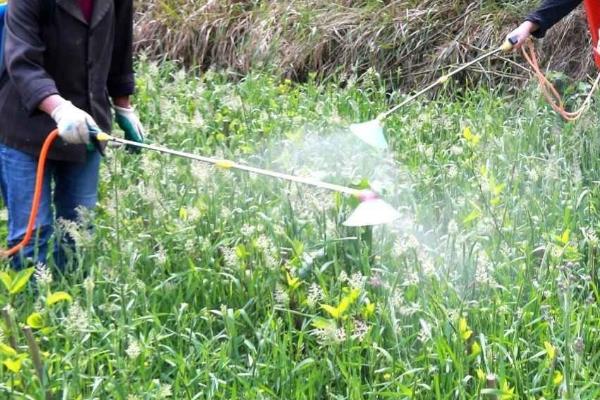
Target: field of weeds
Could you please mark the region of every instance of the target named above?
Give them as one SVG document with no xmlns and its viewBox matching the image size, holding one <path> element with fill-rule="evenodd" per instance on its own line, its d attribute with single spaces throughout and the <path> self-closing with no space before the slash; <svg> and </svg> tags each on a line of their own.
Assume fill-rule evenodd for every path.
<svg viewBox="0 0 600 400">
<path fill-rule="evenodd" d="M 385 127 L 392 150 L 380 153 L 356 141 L 347 130 L 348 123 L 369 120 L 402 97 L 400 91 L 389 98 L 383 80 L 373 71 L 340 87 L 333 79 L 322 85 L 309 75 L 304 85 L 254 72 L 239 81 L 211 71 L 199 78 L 168 63 L 157 64 L 142 60 L 139 64 L 137 103 L 151 142 L 199 154 L 214 155 L 347 185 L 371 185 L 403 214 L 393 225 L 371 228 L 349 228 L 340 224 L 356 204 L 343 196 L 147 152 L 135 156 L 112 147 L 102 167 L 101 192 L 94 236 L 74 225 L 61 225 L 76 238 L 78 249 L 71 270 L 63 276 L 50 266 L 35 268 L 35 285 L 25 285 L 27 275 L 0 274 L 2 303 L 8 304 L 0 347 L 0 393 L 9 398 L 109 399 L 591 399 L 600 398 L 600 317 L 597 264 L 600 223 L 600 140 L 597 135 L 598 113 L 593 109 L 577 124 L 563 124 L 530 88 L 511 98 L 494 91 L 473 91 L 451 101 L 443 90 L 435 101 L 417 101 L 390 118 Z M 41 350 L 42 382 L 36 377 L 35 364 L 19 326 L 28 323 Z"/>
</svg>

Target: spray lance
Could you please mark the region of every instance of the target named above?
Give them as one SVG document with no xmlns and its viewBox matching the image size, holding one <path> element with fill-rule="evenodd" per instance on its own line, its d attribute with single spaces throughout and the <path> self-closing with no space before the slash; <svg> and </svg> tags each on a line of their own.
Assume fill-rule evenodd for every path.
<svg viewBox="0 0 600 400">
<path fill-rule="evenodd" d="M 307 177 L 302 177 L 255 167 L 242 164 L 234 161 L 203 156 L 167 148 L 162 146 L 140 143 L 116 137 L 103 132 L 90 131 L 90 137 L 92 143 L 100 153 L 104 154 L 101 143 L 112 142 L 158 152 L 214 165 L 223 169 L 234 169 L 269 177 L 311 186 L 353 196 L 359 200 L 359 204 L 343 224 L 350 227 L 369 226 L 389 223 L 401 217 L 398 211 L 379 197 L 375 192 L 367 189 L 357 189 L 321 181 Z M 5 258 L 15 255 L 25 248 L 34 236 L 36 227 L 36 221 L 42 194 L 46 162 L 51 148 L 59 136 L 55 128 L 46 138 L 41 149 L 37 167 L 33 199 L 28 222 L 24 236 L 20 242 L 8 249 L 0 250 L 0 257 Z"/>
<path fill-rule="evenodd" d="M 349 129 L 353 134 L 366 143 L 377 149 L 384 150 L 389 148 L 383 132 L 383 122 L 391 115 L 424 94 L 445 83 L 453 76 L 481 61 L 502 52 L 509 52 L 517 42 L 516 38 L 509 38 L 499 47 L 489 51 L 462 65 L 446 74 L 441 76 L 431 84 L 411 95 L 401 102 L 388 110 L 378 115 L 375 119 L 365 122 L 350 125 Z"/>
<path fill-rule="evenodd" d="M 213 158 L 172 149 L 157 145 L 140 143 L 124 139 L 101 132 L 92 134 L 92 140 L 97 143 L 104 142 L 111 142 L 143 149 L 210 164 L 223 169 L 232 169 L 315 187 L 355 197 L 360 203 L 343 224 L 352 227 L 378 225 L 392 222 L 400 217 L 399 213 L 389 204 L 383 200 L 373 191 L 366 189 L 357 189 L 322 181 L 308 177 L 303 177 L 242 164 L 232 160 Z"/>
</svg>

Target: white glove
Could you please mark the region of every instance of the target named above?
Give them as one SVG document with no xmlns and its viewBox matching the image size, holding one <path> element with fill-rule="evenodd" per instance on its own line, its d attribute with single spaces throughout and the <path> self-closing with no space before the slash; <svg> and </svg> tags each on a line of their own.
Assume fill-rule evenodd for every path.
<svg viewBox="0 0 600 400">
<path fill-rule="evenodd" d="M 93 130 L 100 131 L 100 129 L 92 117 L 84 111 L 76 107 L 69 101 L 65 101 L 58 106 L 52 111 L 51 116 L 53 118 L 57 125 L 59 136 L 66 142 L 72 144 L 88 144 L 90 140 L 89 132 Z"/>
</svg>

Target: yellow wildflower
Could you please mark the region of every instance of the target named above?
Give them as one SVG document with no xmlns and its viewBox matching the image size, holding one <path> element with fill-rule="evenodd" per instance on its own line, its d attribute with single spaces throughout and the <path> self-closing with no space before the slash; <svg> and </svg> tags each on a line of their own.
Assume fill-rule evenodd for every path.
<svg viewBox="0 0 600 400">
<path fill-rule="evenodd" d="M 292 277 L 289 273 L 286 273 L 287 281 L 288 286 L 293 290 L 299 287 L 301 283 L 301 282 L 300 278 L 296 277 Z"/>
<path fill-rule="evenodd" d="M 484 371 L 480 368 L 479 367 L 476 371 L 477 378 L 482 381 L 484 381 L 486 379 L 486 375 Z"/>
<path fill-rule="evenodd" d="M 480 136 L 472 133 L 471 129 L 468 126 L 463 129 L 463 136 L 468 143 L 473 146 L 475 146 L 479 143 L 480 139 Z"/>
<path fill-rule="evenodd" d="M 476 356 L 480 354 L 482 350 L 481 347 L 477 341 L 476 341 L 472 344 L 471 349 L 471 355 Z"/>
<path fill-rule="evenodd" d="M 557 386 L 561 384 L 563 380 L 563 374 L 559 371 L 555 371 L 553 375 L 553 379 L 552 380 L 554 384 L 555 385 Z"/>
<path fill-rule="evenodd" d="M 500 400 L 511 400 L 515 398 L 515 388 L 510 386 L 507 380 L 503 380 L 503 381 L 500 388 L 501 391 Z"/>
<path fill-rule="evenodd" d="M 549 361 L 553 361 L 555 359 L 556 355 L 556 349 L 550 342 L 546 341 L 544 343 L 544 347 L 546 351 L 547 356 L 549 360 Z"/>
<path fill-rule="evenodd" d="M 374 315 L 376 308 L 376 307 L 375 303 L 372 303 L 368 302 L 364 307 L 363 312 L 363 316 L 364 314 L 365 318 L 369 318 L 370 316 Z"/>
<path fill-rule="evenodd" d="M 459 323 L 459 334 L 461 339 L 465 341 L 469 339 L 472 336 L 473 332 L 468 325 L 467 320 L 467 319 L 463 317 L 464 318 L 460 318 Z"/>
</svg>

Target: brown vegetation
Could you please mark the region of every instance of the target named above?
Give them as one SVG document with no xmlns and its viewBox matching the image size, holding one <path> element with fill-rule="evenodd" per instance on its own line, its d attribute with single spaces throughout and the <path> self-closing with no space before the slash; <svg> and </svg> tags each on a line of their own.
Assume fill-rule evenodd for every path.
<svg viewBox="0 0 600 400">
<path fill-rule="evenodd" d="M 225 68 L 243 74 L 256 67 L 269 66 L 294 79 L 303 79 L 310 71 L 326 77 L 333 73 L 354 74 L 373 68 L 385 78 L 407 85 L 413 85 L 429 79 L 441 67 L 456 64 L 468 59 L 479 50 L 497 46 L 509 30 L 519 22 L 525 12 L 535 6 L 536 1 L 519 1 L 505 2 L 498 0 L 466 1 L 364 0 L 360 1 L 338 0 L 259 1 L 243 0 L 156 0 L 139 3 L 136 25 L 137 49 L 154 58 L 164 57 L 179 60 L 188 66 Z M 539 47 L 542 54 L 541 61 L 551 69 L 563 71 L 576 78 L 581 78 L 593 70 L 584 15 L 581 9 L 561 23 Z M 484 77 L 494 80 L 504 77 L 522 76 L 525 71 L 509 60 L 486 62 L 467 76 L 477 79 Z M 520 63 L 519 57 L 508 57 Z"/>
</svg>

